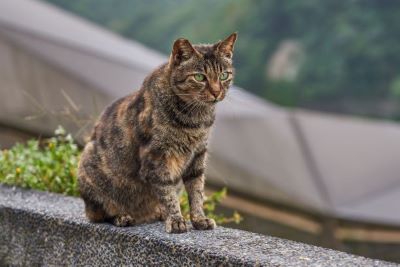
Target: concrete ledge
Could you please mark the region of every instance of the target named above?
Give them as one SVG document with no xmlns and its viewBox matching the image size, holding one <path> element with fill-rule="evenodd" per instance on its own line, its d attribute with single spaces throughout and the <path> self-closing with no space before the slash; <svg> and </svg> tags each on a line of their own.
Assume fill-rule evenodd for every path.
<svg viewBox="0 0 400 267">
<path fill-rule="evenodd" d="M 152 224 L 126 228 L 119 228 L 106 224 L 90 224 L 83 215 L 83 204 L 80 199 L 53 194 L 12 188 L 0 185 L 0 266 L 44 266 L 80 265 L 99 266 L 132 265 L 161 265 L 174 266 L 191 265 L 204 266 L 227 265 L 264 266 L 398 266 L 395 264 L 366 258 L 286 240 L 247 232 L 219 227 L 213 231 L 197 231 L 193 230 L 188 233 L 178 235 L 166 234 L 161 223 Z"/>
</svg>

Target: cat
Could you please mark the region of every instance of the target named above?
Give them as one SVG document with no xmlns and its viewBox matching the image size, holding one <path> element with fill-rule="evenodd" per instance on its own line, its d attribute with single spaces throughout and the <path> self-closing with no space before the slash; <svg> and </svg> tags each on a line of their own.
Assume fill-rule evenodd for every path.
<svg viewBox="0 0 400 267">
<path fill-rule="evenodd" d="M 103 111 L 81 156 L 78 169 L 78 178 L 80 194 L 84 201 L 86 217 L 92 222 L 110 222 L 117 226 L 128 226 L 160 220 L 165 221 L 165 230 L 169 233 L 180 233 L 188 231 L 188 225 L 181 213 L 178 192 L 184 186 L 188 194 L 190 207 L 190 219 L 194 228 L 201 230 L 213 229 L 217 226 L 214 220 L 205 216 L 203 209 L 205 175 L 204 174 L 207 152 L 207 142 L 211 127 L 214 123 L 216 103 L 224 99 L 233 80 L 234 72 L 232 59 L 237 33 L 233 33 L 224 40 L 213 44 L 192 45 L 187 39 L 180 38 L 174 42 L 169 61 L 155 70 L 146 78 L 139 90 L 114 102 Z"/>
</svg>

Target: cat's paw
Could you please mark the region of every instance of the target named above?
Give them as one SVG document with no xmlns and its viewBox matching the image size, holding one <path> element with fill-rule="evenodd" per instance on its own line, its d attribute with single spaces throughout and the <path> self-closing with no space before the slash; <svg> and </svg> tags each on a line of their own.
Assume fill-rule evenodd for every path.
<svg viewBox="0 0 400 267">
<path fill-rule="evenodd" d="M 198 218 L 194 218 L 191 220 L 192 222 L 193 227 L 198 230 L 211 230 L 215 228 L 216 227 L 216 223 L 215 223 L 214 219 L 209 218 L 205 217 L 202 217 Z"/>
<path fill-rule="evenodd" d="M 115 226 L 122 227 L 131 226 L 135 224 L 135 221 L 131 216 L 127 215 L 119 215 L 114 217 L 112 222 Z"/>
<path fill-rule="evenodd" d="M 171 216 L 173 217 L 168 217 L 165 222 L 166 232 L 171 233 L 183 233 L 188 231 L 188 228 L 187 223 L 183 217 L 181 216 Z"/>
</svg>

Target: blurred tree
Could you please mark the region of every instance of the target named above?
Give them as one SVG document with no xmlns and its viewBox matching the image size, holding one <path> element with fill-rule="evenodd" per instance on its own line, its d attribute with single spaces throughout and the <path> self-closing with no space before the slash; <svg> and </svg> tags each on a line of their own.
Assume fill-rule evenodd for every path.
<svg viewBox="0 0 400 267">
<path fill-rule="evenodd" d="M 236 84 L 278 103 L 291 106 L 295 105 L 333 111 L 391 118 L 400 118 L 399 90 L 400 48 L 398 41 L 400 34 L 400 2 L 396 0 L 350 0 L 346 1 L 326 0 L 283 1 L 279 0 L 222 0 L 186 1 L 172 0 L 168 1 L 156 0 L 143 1 L 135 0 L 45 0 L 89 19 L 129 38 L 135 39 L 165 53 L 169 53 L 172 40 L 183 36 L 195 42 L 208 41 L 212 42 L 222 38 L 232 32 L 238 30 L 240 38 L 236 48 L 235 58 L 237 69 Z M 304 53 L 304 58 L 295 79 L 291 81 L 271 80 L 266 74 L 265 68 L 271 57 L 284 41 L 293 40 L 300 43 Z M 386 106 L 393 106 L 392 110 L 388 112 Z"/>
</svg>

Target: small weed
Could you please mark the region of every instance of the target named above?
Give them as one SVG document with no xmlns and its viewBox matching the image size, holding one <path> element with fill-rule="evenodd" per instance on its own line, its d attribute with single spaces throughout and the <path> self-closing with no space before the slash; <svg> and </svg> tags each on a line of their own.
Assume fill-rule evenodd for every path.
<svg viewBox="0 0 400 267">
<path fill-rule="evenodd" d="M 0 182 L 10 185 L 15 185 L 21 187 L 66 194 L 67 195 L 78 196 L 76 171 L 80 153 L 78 147 L 74 142 L 70 134 L 66 135 L 63 129 L 60 126 L 56 131 L 56 136 L 39 143 L 39 140 L 31 140 L 24 144 L 17 144 L 9 150 L 4 150 L 0 151 Z"/>
</svg>

